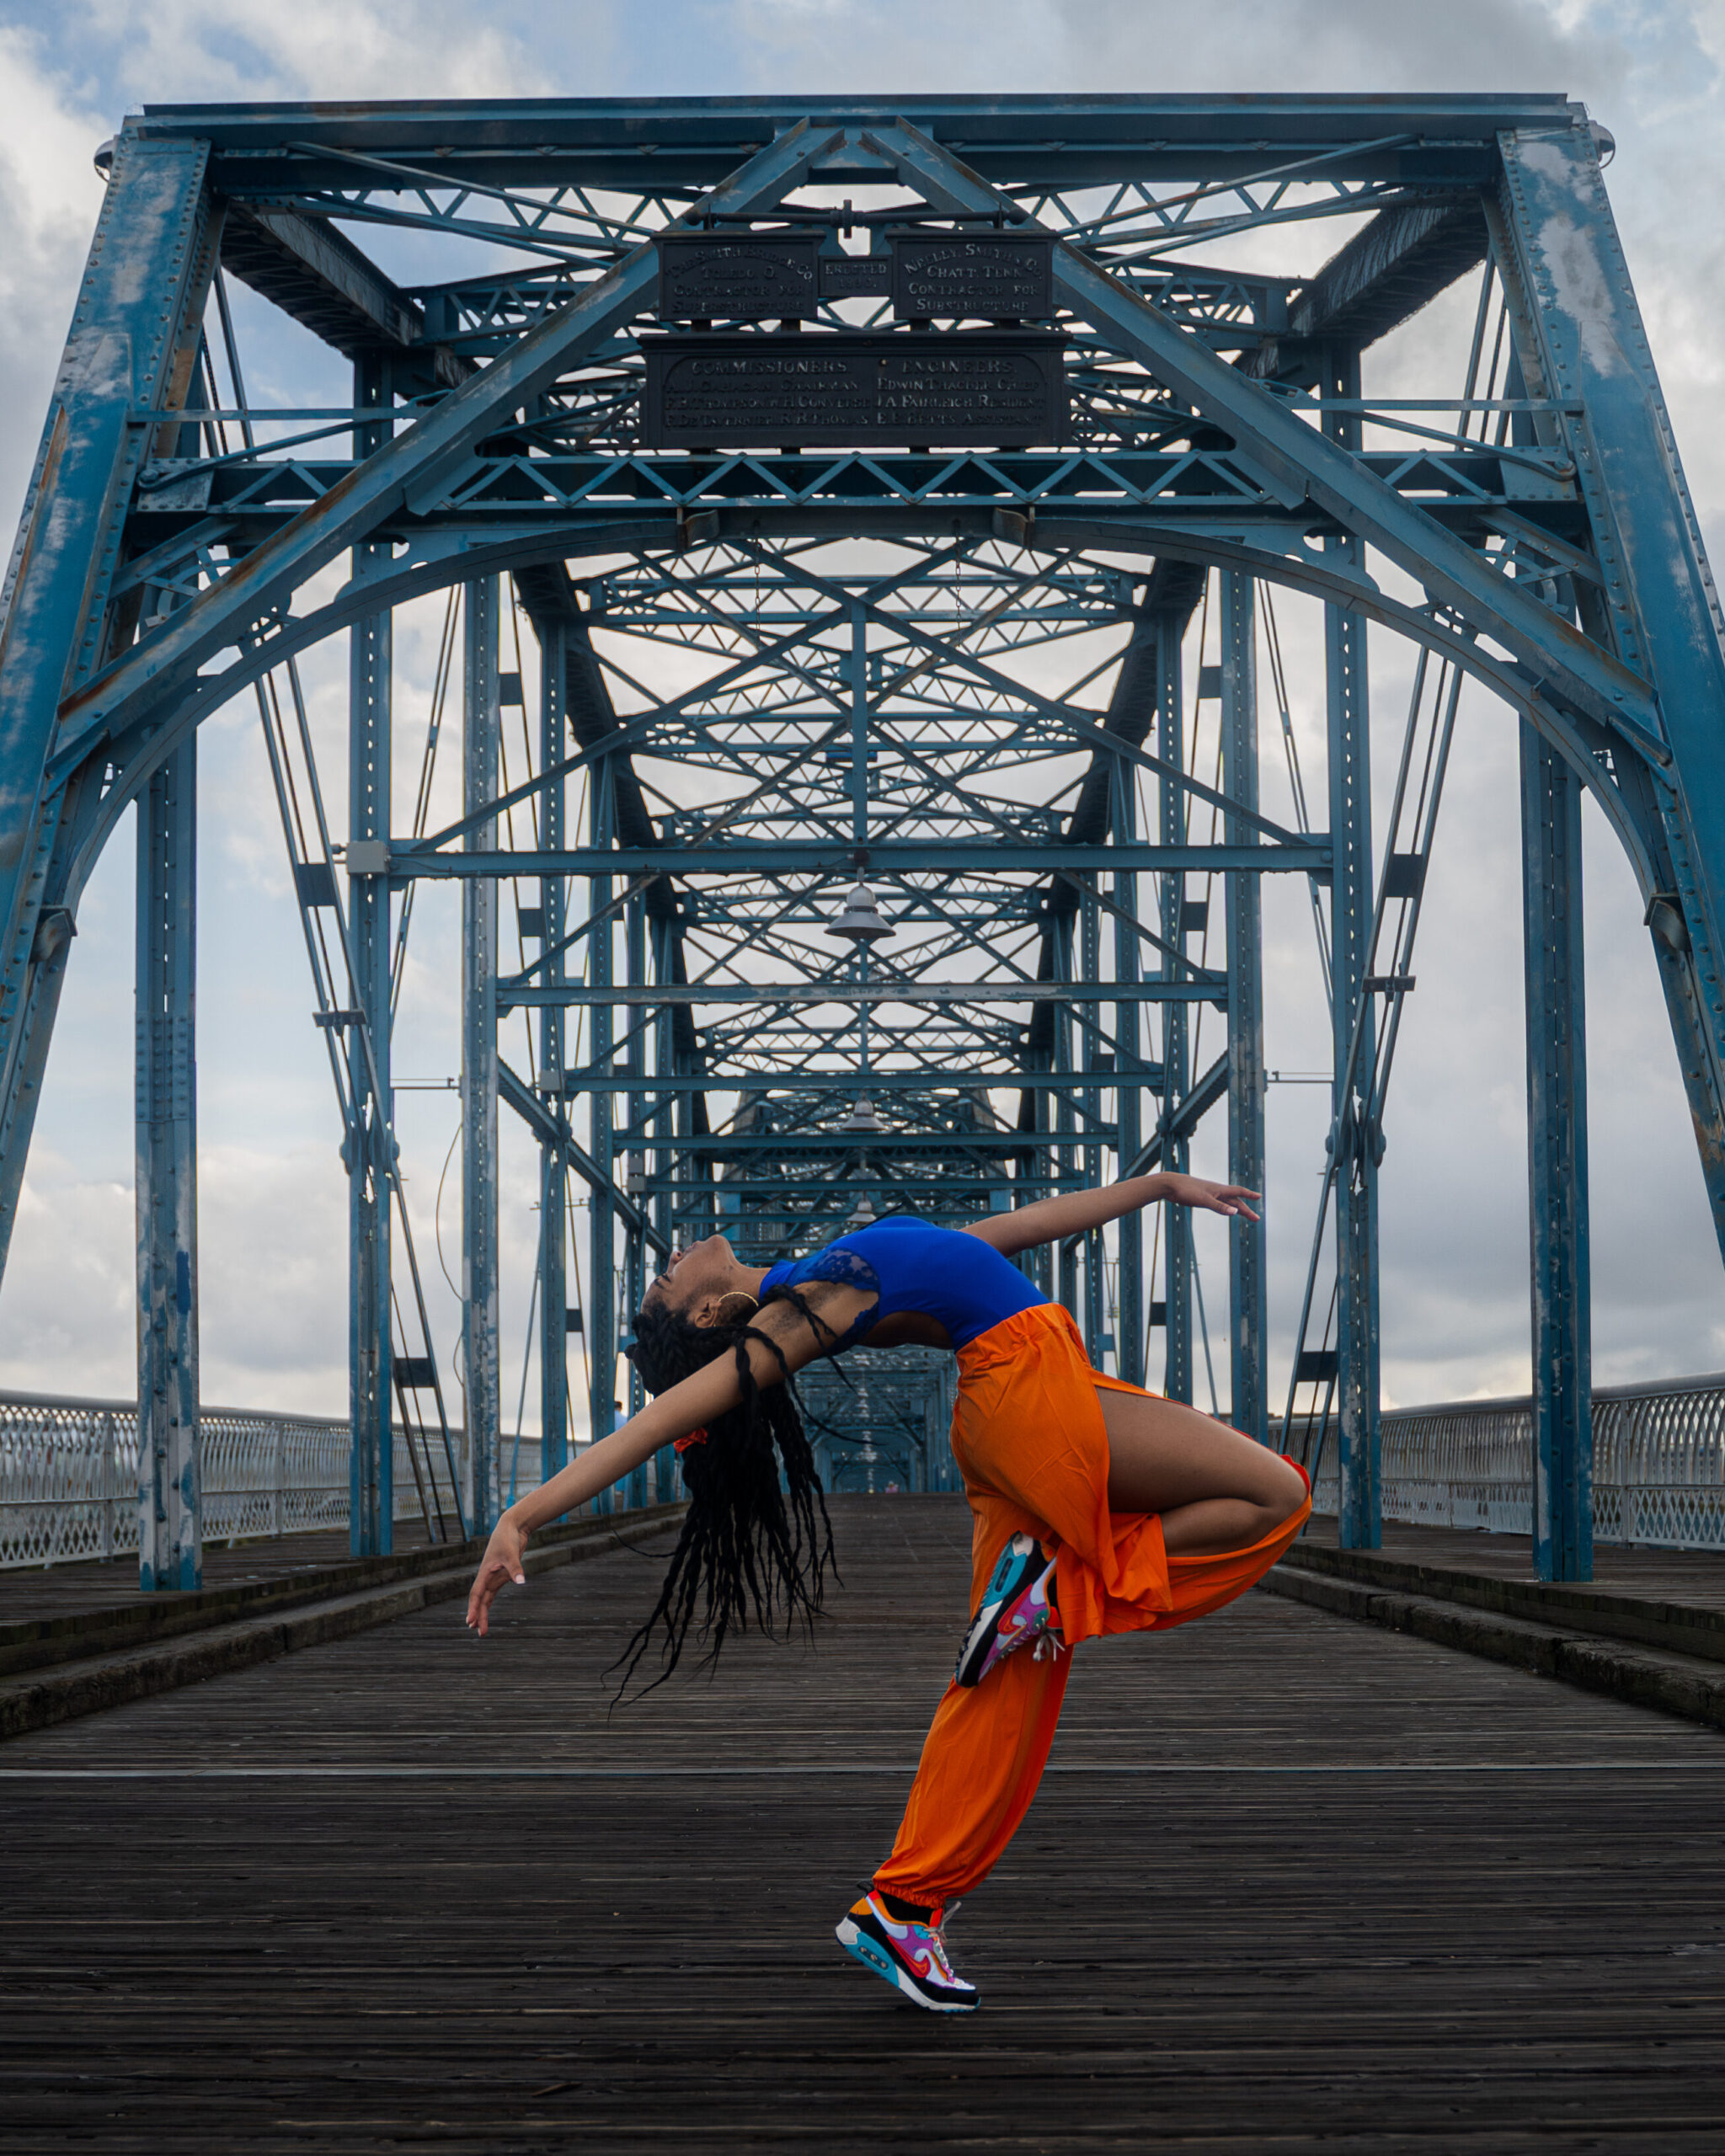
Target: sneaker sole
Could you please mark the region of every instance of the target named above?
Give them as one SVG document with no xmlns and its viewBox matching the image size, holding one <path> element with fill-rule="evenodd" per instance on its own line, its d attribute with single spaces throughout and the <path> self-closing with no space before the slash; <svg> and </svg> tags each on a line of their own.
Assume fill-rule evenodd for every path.
<svg viewBox="0 0 1725 2156">
<path fill-rule="evenodd" d="M 846 1917 L 836 1928 L 836 1936 L 846 1952 L 869 1971 L 884 1978 L 918 2006 L 937 2013 L 971 2013 L 980 2004 L 980 1998 L 965 2003 L 941 2000 L 927 1993 L 907 1972 Z"/>
</svg>

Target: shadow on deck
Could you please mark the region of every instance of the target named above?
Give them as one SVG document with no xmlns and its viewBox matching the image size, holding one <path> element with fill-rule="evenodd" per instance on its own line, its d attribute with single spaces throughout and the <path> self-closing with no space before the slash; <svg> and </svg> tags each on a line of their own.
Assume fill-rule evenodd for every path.
<svg viewBox="0 0 1725 2156">
<path fill-rule="evenodd" d="M 740 1641 L 714 1681 L 695 1673 L 611 1715 L 603 1673 L 649 1604 L 660 1556 L 624 1550 L 537 1577 L 481 1646 L 446 1604 L 355 1638 L 17 1740 L 0 1753 L 11 1880 L 0 1921 L 5 1990 L 3 2145 L 23 2149 L 454 2150 L 1151 2147 L 1199 2144 L 1207 2151 L 1662 2151 L 1717 2144 L 1725 2101 L 1725 1892 L 1718 1883 L 1725 1741 L 1717 1733 L 1258 1593 L 1205 1624 L 1090 1647 L 1079 1658 L 1052 1772 L 1004 1865 L 953 1926 L 953 1950 L 985 2004 L 962 2023 L 919 2015 L 841 1956 L 830 1927 L 886 1846 L 965 1610 L 969 1518 L 958 1499 L 896 1497 L 834 1502 L 844 1579 L 815 1649 Z"/>
</svg>

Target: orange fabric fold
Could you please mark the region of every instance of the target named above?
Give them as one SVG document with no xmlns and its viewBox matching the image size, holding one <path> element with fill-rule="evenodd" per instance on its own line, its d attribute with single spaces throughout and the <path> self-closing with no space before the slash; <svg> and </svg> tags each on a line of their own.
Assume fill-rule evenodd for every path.
<svg viewBox="0 0 1725 2156">
<path fill-rule="evenodd" d="M 977 1609 L 999 1554 L 1013 1533 L 1033 1534 L 1055 1554 L 1061 1632 L 1068 1644 L 1129 1630 L 1170 1627 L 1214 1612 L 1243 1593 L 1284 1552 L 1310 1518 L 1310 1501 L 1264 1540 L 1236 1551 L 1168 1557 L 1157 1515 L 1111 1515 L 1106 1504 L 1109 1449 L 1097 1390 L 1142 1393 L 1142 1389 L 1094 1371 L 1086 1360 L 1076 1324 L 1062 1307 L 1044 1305 L 1007 1318 L 959 1352 L 959 1384 L 951 1438 L 974 1516 L 971 1610 Z M 894 1849 L 874 1883 L 912 1902 L 937 1904 L 974 1889 L 997 1862 L 1032 1801 L 1052 1744 L 1071 1665 L 1068 1653 L 1041 1661 L 1020 1649 L 970 1689 L 949 1684 L 935 1713 Z"/>
</svg>

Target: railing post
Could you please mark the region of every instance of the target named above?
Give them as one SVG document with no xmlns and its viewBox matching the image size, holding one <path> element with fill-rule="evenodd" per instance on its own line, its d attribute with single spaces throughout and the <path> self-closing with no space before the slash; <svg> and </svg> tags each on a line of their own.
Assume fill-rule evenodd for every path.
<svg viewBox="0 0 1725 2156">
<path fill-rule="evenodd" d="M 487 1534 L 494 1523 L 501 1413 L 498 1290 L 498 1104 L 496 884 L 485 876 L 462 881 L 463 962 L 463 1337 L 466 1396 L 467 1519 L 474 1534 Z M 495 576 L 470 581 L 465 587 L 464 743 L 464 814 L 472 815 L 496 799 L 499 737 L 499 595 Z M 495 818 L 477 824 L 466 837 L 466 850 L 483 851 L 495 845 Z"/>
<path fill-rule="evenodd" d="M 1533 1387 L 1532 1530 L 1537 1572 L 1543 1579 L 1586 1581 L 1593 1572 L 1590 1318 L 1580 788 L 1567 762 L 1524 720 L 1521 738 Z"/>
<path fill-rule="evenodd" d="M 103 1561 L 111 1561 L 115 1555 L 115 1470 L 113 1415 L 109 1412 L 101 1417 L 101 1438 L 103 1458 Z"/>
<path fill-rule="evenodd" d="M 278 1540 L 286 1534 L 286 1451 L 284 1426 L 278 1417 L 271 1422 L 272 1454 L 271 1465 L 273 1502 L 272 1508 L 274 1534 Z"/>
<path fill-rule="evenodd" d="M 1229 1180 L 1263 1191 L 1264 1160 L 1261 915 L 1260 878 L 1253 873 L 1233 873 L 1225 877 L 1228 928 Z M 1250 576 L 1230 570 L 1221 574 L 1221 671 L 1224 788 L 1230 798 L 1251 810 L 1258 807 L 1254 583 Z M 1268 1442 L 1267 1370 L 1265 1355 L 1267 1312 L 1263 1222 L 1235 1218 L 1229 1224 L 1231 1308 L 1231 1422 L 1261 1444 Z M 1226 818 L 1226 841 L 1234 846 L 1255 843 L 1255 829 L 1231 814 Z"/>
<path fill-rule="evenodd" d="M 195 1015 L 195 742 L 190 736 L 154 773 L 137 803 L 136 1165 L 136 1168 L 140 1582 L 143 1591 L 197 1588 L 201 1580 L 201 1499 L 199 1433 Z"/>
</svg>

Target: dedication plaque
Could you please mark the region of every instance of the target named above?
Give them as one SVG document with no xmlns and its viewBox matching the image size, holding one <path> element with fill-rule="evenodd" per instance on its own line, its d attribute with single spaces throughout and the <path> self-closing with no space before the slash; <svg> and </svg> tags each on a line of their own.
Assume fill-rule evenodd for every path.
<svg viewBox="0 0 1725 2156">
<path fill-rule="evenodd" d="M 668 320 L 811 319 L 818 314 L 820 294 L 819 232 L 760 235 L 718 232 L 668 234 L 656 241 L 659 270 L 657 313 Z"/>
<path fill-rule="evenodd" d="M 846 333 L 777 336 L 721 333 L 642 339 L 647 363 L 641 445 L 647 449 L 909 446 L 1015 447 L 1056 443 L 1064 436 L 1067 399 L 1060 332 Z"/>
<path fill-rule="evenodd" d="M 823 296 L 834 299 L 889 296 L 891 288 L 891 261 L 888 255 L 826 255 L 820 258 L 820 289 Z"/>
<path fill-rule="evenodd" d="M 981 231 L 967 233 L 896 233 L 892 236 L 892 300 L 895 314 L 905 318 L 1038 319 L 1053 315 L 1052 234 Z"/>
</svg>

